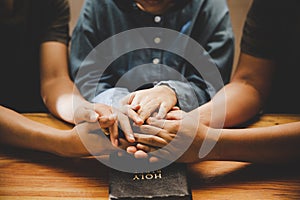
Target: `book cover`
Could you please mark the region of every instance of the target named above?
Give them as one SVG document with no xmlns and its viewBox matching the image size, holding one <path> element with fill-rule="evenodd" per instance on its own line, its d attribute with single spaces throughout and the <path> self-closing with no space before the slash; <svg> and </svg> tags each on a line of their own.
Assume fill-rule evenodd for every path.
<svg viewBox="0 0 300 200">
<path fill-rule="evenodd" d="M 111 168 L 109 172 L 109 199 L 112 200 L 192 200 L 192 196 L 187 177 L 187 171 L 186 164 L 180 163 L 173 163 L 168 166 L 154 171 L 141 173 L 131 173 L 119 171 Z"/>
</svg>

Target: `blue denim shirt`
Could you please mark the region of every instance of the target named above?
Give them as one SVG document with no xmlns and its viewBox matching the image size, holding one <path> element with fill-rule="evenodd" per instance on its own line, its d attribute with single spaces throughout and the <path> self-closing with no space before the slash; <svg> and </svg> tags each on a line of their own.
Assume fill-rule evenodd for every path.
<svg viewBox="0 0 300 200">
<path fill-rule="evenodd" d="M 109 40 L 112 36 L 116 36 L 131 30 L 137 30 L 148 27 L 161 28 L 168 30 L 172 30 L 189 37 L 203 48 L 202 50 L 189 51 L 187 57 L 194 53 L 193 58 L 206 57 L 207 61 L 202 62 L 208 66 L 210 61 L 216 67 L 223 84 L 229 81 L 233 62 L 234 40 L 229 13 L 226 0 L 187 0 L 175 1 L 173 8 L 161 15 L 154 15 L 140 10 L 132 0 L 86 0 L 77 24 L 74 30 L 71 42 L 70 69 L 72 77 L 78 88 L 87 100 L 111 104 L 130 92 L 162 84 L 167 85 L 173 89 L 177 96 L 179 106 L 186 111 L 191 110 L 208 101 L 223 86 L 219 84 L 214 85 L 205 79 L 201 72 L 201 66 L 194 67 L 190 61 L 173 51 L 167 51 L 172 44 L 167 34 L 163 33 L 158 29 L 149 33 L 154 40 L 150 41 L 141 39 L 137 36 L 136 41 L 132 41 L 132 36 L 125 35 L 122 40 L 115 39 Z M 145 48 L 134 49 L 135 44 L 127 44 L 126 40 L 130 43 L 145 43 Z M 167 48 L 155 48 L 150 42 L 158 44 L 165 42 Z M 183 49 L 174 42 L 173 49 Z M 127 51 L 130 47 L 133 51 Z M 137 66 L 143 66 L 137 70 Z"/>
</svg>

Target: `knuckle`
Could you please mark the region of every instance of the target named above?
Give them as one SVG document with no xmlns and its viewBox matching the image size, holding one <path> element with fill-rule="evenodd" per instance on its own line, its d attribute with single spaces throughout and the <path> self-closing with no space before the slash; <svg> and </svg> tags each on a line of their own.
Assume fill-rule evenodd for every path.
<svg viewBox="0 0 300 200">
<path fill-rule="evenodd" d="M 181 128 L 180 123 L 176 122 L 174 125 L 174 129 L 176 129 L 172 131 L 174 131 L 177 132 L 180 128 L 180 126 Z M 172 127 L 168 128 L 172 130 L 172 128 L 170 128 Z"/>
<path fill-rule="evenodd" d="M 150 130 L 148 126 L 144 125 L 145 126 L 141 126 L 140 129 L 142 132 L 149 132 L 149 130 Z"/>
</svg>

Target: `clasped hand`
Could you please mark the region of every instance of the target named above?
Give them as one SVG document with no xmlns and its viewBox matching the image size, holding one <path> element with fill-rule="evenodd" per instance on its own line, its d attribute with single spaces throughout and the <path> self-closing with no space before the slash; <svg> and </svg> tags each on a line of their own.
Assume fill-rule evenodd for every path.
<svg viewBox="0 0 300 200">
<path fill-rule="evenodd" d="M 140 126 L 140 133 L 135 133 L 136 145 L 127 147 L 127 152 L 133 154 L 137 158 L 147 158 L 153 161 L 156 161 L 160 159 L 183 162 L 195 162 L 199 160 L 199 151 L 208 131 L 208 127 L 199 123 L 199 114 L 197 109 L 189 113 L 185 113 L 179 110 L 172 111 L 167 115 L 166 119 L 158 119 L 154 117 L 151 117 L 145 122 L 148 123 Z"/>
<path fill-rule="evenodd" d="M 159 86 L 154 88 L 135 92 L 127 96 L 123 101 L 123 105 L 129 105 L 134 106 L 139 105 L 139 109 L 132 112 L 128 116 L 132 119 L 139 119 L 140 121 L 132 120 L 135 122 L 135 126 L 139 128 L 137 132 L 134 133 L 135 145 L 132 145 L 127 148 L 127 152 L 132 154 L 137 158 L 148 158 L 152 161 L 156 161 L 160 159 L 175 160 L 186 162 L 193 162 L 199 160 L 199 150 L 206 134 L 208 129 L 205 125 L 199 124 L 200 115 L 197 109 L 187 114 L 176 107 L 177 99 L 174 91 L 166 86 Z M 200 129 L 201 134 L 197 134 Z"/>
<path fill-rule="evenodd" d="M 130 146 L 126 148 L 128 153 L 132 153 L 137 158 L 150 157 L 148 158 L 178 159 L 189 147 L 191 143 L 193 143 L 198 124 L 197 115 L 191 114 L 184 118 L 185 113 L 175 106 L 177 102 L 176 94 L 172 89 L 167 86 L 158 86 L 153 88 L 134 92 L 122 99 L 120 107 L 114 108 L 100 104 L 95 104 L 93 108 L 97 114 L 96 121 L 98 120 L 100 127 L 108 130 L 110 134 L 110 138 L 111 142 L 115 147 L 119 146 L 120 136 L 118 125 L 123 132 L 125 137 Z M 132 130 L 132 127 L 131 120 L 134 126 L 138 128 L 135 134 Z"/>
</svg>

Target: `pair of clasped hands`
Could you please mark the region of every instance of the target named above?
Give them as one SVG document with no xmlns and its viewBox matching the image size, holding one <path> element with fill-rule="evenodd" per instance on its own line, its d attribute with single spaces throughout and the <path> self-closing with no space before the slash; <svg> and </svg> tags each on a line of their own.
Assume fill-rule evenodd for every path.
<svg viewBox="0 0 300 200">
<path fill-rule="evenodd" d="M 128 95 L 121 100 L 121 106 L 118 108 L 113 108 L 109 111 L 105 111 L 102 106 L 101 112 L 97 118 L 98 124 L 100 124 L 101 130 L 107 134 L 110 139 L 110 143 L 105 140 L 100 140 L 102 153 L 113 149 L 117 149 L 121 148 L 138 159 L 147 159 L 151 162 L 155 162 L 161 159 L 173 159 L 182 149 L 180 145 L 181 141 L 193 140 L 195 136 L 190 133 L 197 129 L 198 123 L 195 123 L 196 120 L 194 116 L 186 113 L 175 106 L 177 102 L 177 98 L 175 92 L 167 86 L 163 85 L 152 88 L 136 91 Z M 197 152 L 194 156 L 189 152 L 186 151 L 188 158 L 181 157 L 186 161 L 193 161 L 193 157 L 197 158 Z M 175 143 L 169 148 L 156 153 L 156 150 L 161 149 L 167 145 L 175 139 Z M 82 133 L 85 131 L 83 130 L 78 132 L 81 134 L 81 139 L 86 138 Z M 120 133 L 118 127 L 123 131 L 124 137 L 120 137 Z M 88 148 L 93 155 L 93 144 Z M 179 131 L 184 132 L 177 138 L 176 136 Z M 182 127 L 183 118 L 187 118 L 184 123 L 184 127 Z M 194 142 L 193 143 L 198 144 L 198 142 Z M 103 136 L 105 134 L 99 134 Z"/>
</svg>

